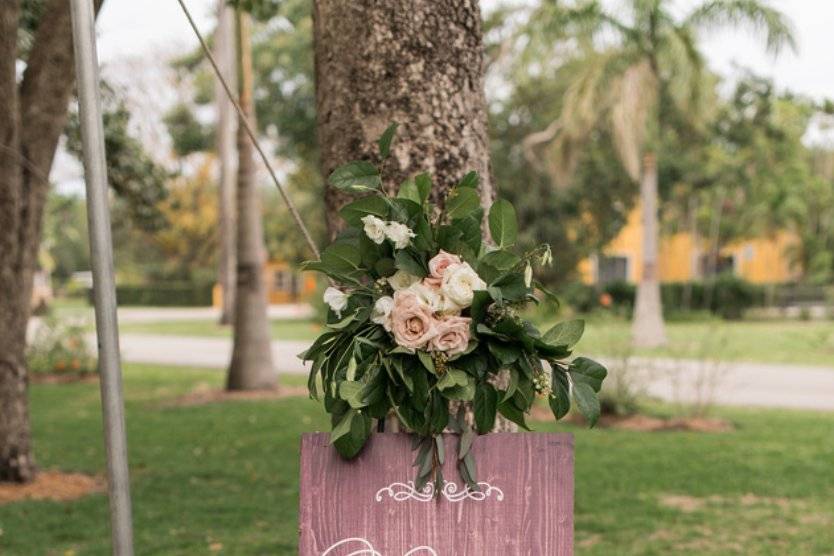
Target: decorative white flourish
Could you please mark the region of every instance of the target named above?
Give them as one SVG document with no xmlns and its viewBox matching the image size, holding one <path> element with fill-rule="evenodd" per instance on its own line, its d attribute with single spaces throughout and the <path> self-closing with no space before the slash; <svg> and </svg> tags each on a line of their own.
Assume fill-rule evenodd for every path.
<svg viewBox="0 0 834 556">
<path fill-rule="evenodd" d="M 374 549 L 373 546 L 367 539 L 356 537 L 343 539 L 334 544 L 325 551 L 321 556 L 328 556 L 339 547 L 345 546 L 347 550 L 353 551 L 344 556 L 382 556 L 382 554 Z M 431 556 L 438 556 L 436 552 L 433 548 L 426 546 L 419 546 L 408 551 L 402 556 L 413 556 L 421 552 L 425 552 Z M 346 545 L 354 545 L 352 548 Z M 358 548 L 358 550 L 353 550 L 353 548 Z"/>
<path fill-rule="evenodd" d="M 435 486 L 433 482 L 427 483 L 422 490 L 416 489 L 413 480 L 406 483 L 395 482 L 386 487 L 379 489 L 375 495 L 375 501 L 380 502 L 385 494 L 399 502 L 406 501 L 410 499 L 421 502 L 431 501 L 435 495 Z M 439 493 L 450 502 L 457 502 L 467 499 L 481 501 L 495 493 L 496 501 L 503 501 L 504 495 L 502 490 L 485 482 L 478 482 L 479 490 L 473 490 L 468 486 L 461 490 L 455 482 L 444 481 L 444 486 Z"/>
</svg>

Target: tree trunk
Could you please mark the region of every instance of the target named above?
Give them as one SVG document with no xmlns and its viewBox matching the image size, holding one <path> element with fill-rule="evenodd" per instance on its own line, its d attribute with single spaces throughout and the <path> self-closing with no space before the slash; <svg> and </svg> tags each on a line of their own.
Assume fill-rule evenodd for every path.
<svg viewBox="0 0 834 556">
<path fill-rule="evenodd" d="M 385 165 L 386 189 L 392 192 L 404 179 L 422 172 L 430 172 L 434 181 L 432 201 L 442 206 L 447 192 L 471 169 L 480 173 L 482 205 L 489 206 L 494 196 L 490 165 L 483 69 L 484 63 L 480 12 L 477 0 L 406 0 L 372 1 L 314 0 L 315 69 L 318 134 L 322 173 L 326 176 L 341 164 L 355 159 L 376 160 L 378 151 L 375 141 L 391 122 L 400 123 L 392 150 L 392 157 Z M 326 193 L 327 221 L 331 237 L 341 226 L 337 211 L 348 199 L 330 188 Z"/>
<path fill-rule="evenodd" d="M 273 367 L 264 273 L 265 253 L 260 196 L 256 180 L 253 156 L 254 147 L 245 130 L 243 123 L 239 122 L 237 137 L 238 151 L 237 216 L 237 282 L 234 317 L 234 339 L 233 352 L 227 380 L 227 389 L 232 390 L 273 389 L 277 384 L 277 376 Z M 248 14 L 239 10 L 237 16 L 240 104 L 254 130 L 253 77 L 251 51 L 251 21 Z"/>
<path fill-rule="evenodd" d="M 643 239 L 642 274 L 638 285 L 632 327 L 633 344 L 638 347 L 657 347 L 667 343 L 662 311 L 658 266 L 659 227 L 658 220 L 658 191 L 656 159 L 654 153 L 646 153 L 643 158 L 643 164 L 640 188 L 642 215 Z"/>
<path fill-rule="evenodd" d="M 220 324 L 231 324 L 234 310 L 235 276 L 235 177 L 234 153 L 235 147 L 234 108 L 218 78 L 215 85 L 215 101 L 217 109 L 217 150 L 219 166 L 219 223 L 220 249 L 218 267 L 219 284 L 222 290 Z M 226 0 L 219 0 L 217 30 L 215 36 L 215 56 L 221 71 L 231 87 L 235 87 L 236 79 L 234 37 L 234 10 L 227 6 Z"/>
<path fill-rule="evenodd" d="M 402 180 L 427 171 L 433 178 L 431 201 L 442 207 L 448 192 L 469 171 L 477 171 L 481 177 L 479 188 L 482 206 L 487 210 L 495 196 L 490 166 L 487 112 L 484 91 L 484 58 L 480 9 L 477 0 L 390 0 L 386 2 L 326 0 L 314 0 L 314 22 L 317 128 L 322 173 L 326 176 L 338 166 L 353 159 L 378 160 L 376 140 L 391 122 L 397 122 L 399 126 L 392 148 L 392 157 L 384 164 L 385 190 L 393 194 Z M 326 193 L 327 224 L 332 238 L 341 228 L 338 211 L 349 198 L 329 188 Z M 496 430 L 516 430 L 513 424 L 499 416 Z M 387 431 L 394 429 L 393 419 L 388 419 Z"/>
<path fill-rule="evenodd" d="M 33 479 L 36 470 L 31 448 L 27 395 L 27 372 L 24 358 L 33 279 L 40 241 L 43 211 L 49 184 L 48 177 L 59 138 L 66 124 L 68 104 L 74 80 L 74 66 L 69 4 L 66 0 L 48 0 L 43 7 L 20 85 L 17 79 L 17 31 L 21 3 L 11 0 L 0 2 L 0 481 L 24 482 Z M 102 1 L 97 0 L 94 8 L 99 9 Z"/>
</svg>

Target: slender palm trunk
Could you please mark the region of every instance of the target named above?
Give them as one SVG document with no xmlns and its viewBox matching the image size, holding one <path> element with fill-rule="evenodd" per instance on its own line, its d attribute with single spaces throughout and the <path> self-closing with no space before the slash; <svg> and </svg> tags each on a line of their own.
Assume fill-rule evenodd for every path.
<svg viewBox="0 0 834 556">
<path fill-rule="evenodd" d="M 663 319 L 658 266 L 659 231 L 658 216 L 658 199 L 657 166 L 654 153 L 646 153 L 643 158 L 643 163 L 640 189 L 643 235 L 643 250 L 642 271 L 637 291 L 632 327 L 632 334 L 634 345 L 640 347 L 656 347 L 666 344 L 665 326 Z"/>
<path fill-rule="evenodd" d="M 222 290 L 220 324 L 231 324 L 233 317 L 235 286 L 235 175 L 234 152 L 235 148 L 234 109 L 218 79 L 215 86 L 215 99 L 217 110 L 217 150 L 219 166 L 219 223 L 220 249 L 218 265 L 219 284 Z M 227 82 L 234 88 L 236 81 L 234 27 L 234 10 L 228 7 L 226 0 L 218 0 L 218 22 L 215 37 L 215 56 Z"/>
<path fill-rule="evenodd" d="M 241 123 L 239 123 L 237 137 L 238 142 L 237 227 L 237 285 L 234 316 L 234 342 L 232 358 L 228 374 L 227 385 L 228 390 L 246 390 L 274 388 L 277 384 L 277 376 L 273 368 L 264 273 L 265 254 L 260 197 L 256 182 L 253 155 L 254 148 Z M 252 62 L 251 55 L 251 21 L 248 14 L 239 10 L 237 14 L 240 104 L 251 123 L 254 119 Z"/>
</svg>

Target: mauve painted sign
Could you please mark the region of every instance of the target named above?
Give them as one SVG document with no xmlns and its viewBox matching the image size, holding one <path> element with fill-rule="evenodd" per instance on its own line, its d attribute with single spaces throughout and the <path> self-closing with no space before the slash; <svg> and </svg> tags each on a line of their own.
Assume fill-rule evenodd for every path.
<svg viewBox="0 0 834 556">
<path fill-rule="evenodd" d="M 454 461 L 458 438 L 452 434 L 445 438 L 447 455 L 444 476 L 447 481 L 438 498 L 431 493 L 414 491 L 410 436 L 403 434 L 373 434 L 363 452 L 354 461 L 343 461 L 328 443 L 328 433 L 303 434 L 301 455 L 300 554 L 304 556 L 460 556 L 571 555 L 573 543 L 573 438 L 570 434 L 532 433 L 499 433 L 478 437 L 471 448 L 477 464 L 480 491 L 471 492 L 461 483 Z"/>
</svg>

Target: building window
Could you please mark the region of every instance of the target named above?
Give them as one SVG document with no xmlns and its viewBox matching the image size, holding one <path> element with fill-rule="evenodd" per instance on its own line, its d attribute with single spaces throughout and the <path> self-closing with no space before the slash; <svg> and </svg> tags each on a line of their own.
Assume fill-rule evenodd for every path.
<svg viewBox="0 0 834 556">
<path fill-rule="evenodd" d="M 283 270 L 279 270 L 274 272 L 274 290 L 279 291 L 284 291 L 289 289 L 291 277 L 289 273 Z"/>
<path fill-rule="evenodd" d="M 732 255 L 727 256 L 721 255 L 715 257 L 708 255 L 701 255 L 699 258 L 699 266 L 700 276 L 707 278 L 727 273 L 733 275 L 735 267 L 735 261 Z"/>
<path fill-rule="evenodd" d="M 623 256 L 599 256 L 597 267 L 597 282 L 603 285 L 608 283 L 628 280 L 628 258 Z"/>
</svg>

